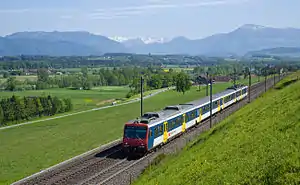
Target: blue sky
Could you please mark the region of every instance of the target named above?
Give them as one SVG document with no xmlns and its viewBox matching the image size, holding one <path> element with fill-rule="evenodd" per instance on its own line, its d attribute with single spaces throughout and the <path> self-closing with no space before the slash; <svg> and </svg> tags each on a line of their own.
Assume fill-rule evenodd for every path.
<svg viewBox="0 0 300 185">
<path fill-rule="evenodd" d="M 150 37 L 165 37 L 170 38 L 178 36 L 185 36 L 189 38 L 202 38 L 216 33 L 229 32 L 244 24 L 256 24 L 265 26 L 280 27 L 295 27 L 300 28 L 300 13 L 299 9 L 300 5 L 300 0 L 2 0 L 0 3 L 0 21 L 1 25 L 0 34 L 3 36 L 14 32 L 23 31 L 86 31 L 107 36 L 122 36 L 133 37 L 137 36 Z"/>
</svg>

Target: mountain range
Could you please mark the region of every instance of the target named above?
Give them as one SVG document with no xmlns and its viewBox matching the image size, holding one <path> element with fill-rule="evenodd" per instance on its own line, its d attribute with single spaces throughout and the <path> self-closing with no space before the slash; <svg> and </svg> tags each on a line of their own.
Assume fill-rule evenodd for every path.
<svg viewBox="0 0 300 185">
<path fill-rule="evenodd" d="M 170 40 L 162 38 L 142 38 L 108 37 L 92 34 L 88 32 L 60 32 L 56 31 L 52 32 L 18 32 L 4 37 L 0 37 L 0 55 L 43 55 L 62 56 L 79 55 L 83 56 L 90 55 L 101 55 L 105 53 L 135 53 L 146 54 L 150 53 L 155 54 L 177 54 L 200 55 L 217 56 L 236 55 L 240 56 L 252 51 L 281 47 L 300 47 L 300 29 L 292 28 L 274 28 L 250 24 L 246 24 L 228 33 L 217 34 L 201 39 L 196 39 L 192 40 L 182 36 L 174 38 Z"/>
</svg>

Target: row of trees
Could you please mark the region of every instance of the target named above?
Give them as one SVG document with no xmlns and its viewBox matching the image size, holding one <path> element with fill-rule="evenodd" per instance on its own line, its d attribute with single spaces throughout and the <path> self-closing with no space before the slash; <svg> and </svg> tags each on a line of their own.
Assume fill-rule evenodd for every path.
<svg viewBox="0 0 300 185">
<path fill-rule="evenodd" d="M 17 56 L 6 56 L 0 57 L 0 70 L 20 70 L 20 72 L 25 72 L 22 70 L 27 69 L 49 68 L 56 69 L 72 68 L 91 67 L 95 68 L 104 66 L 115 67 L 135 66 L 146 67 L 151 66 L 172 65 L 204 65 L 212 63 L 221 63 L 226 61 L 223 58 L 198 56 L 174 55 L 163 55 L 141 54 L 128 54 L 120 53 L 118 54 L 106 54 L 102 56 L 67 56 L 63 57 L 45 56 L 27 56 L 23 55 Z"/>
<path fill-rule="evenodd" d="M 30 120 L 37 117 L 48 116 L 52 116 L 59 113 L 70 112 L 73 108 L 72 104 L 71 99 L 60 99 L 57 97 L 46 96 L 36 97 L 24 97 L 22 98 L 14 95 L 9 98 L 5 98 L 0 100 L 0 125 L 5 125 L 3 124 L 11 123 L 15 124 L 25 120 Z"/>
<path fill-rule="evenodd" d="M 8 77 L 3 85 L 3 89 L 11 91 L 20 90 L 24 87 L 24 90 L 43 89 L 54 88 L 66 88 L 83 89 L 88 90 L 93 87 L 100 86 L 116 86 L 131 85 L 134 89 L 137 85 L 137 81 L 142 74 L 148 77 L 147 82 L 147 86 L 151 89 L 155 89 L 163 87 L 167 87 L 174 84 L 173 79 L 174 72 L 164 72 L 161 68 L 149 67 L 147 68 L 127 67 L 125 68 L 120 68 L 106 69 L 102 68 L 98 70 L 96 69 L 88 70 L 88 68 L 82 68 L 81 71 L 73 74 L 63 75 L 58 75 L 50 76 L 48 70 L 44 68 L 38 69 L 37 74 L 37 80 L 35 81 L 26 80 L 22 82 L 21 81 L 17 81 L 15 77 Z"/>
<path fill-rule="evenodd" d="M 155 72 L 157 73 L 146 74 L 148 75 L 143 75 L 143 90 L 146 91 L 156 89 L 164 88 L 168 87 L 175 86 L 177 91 L 180 92 L 184 93 L 188 90 L 189 90 L 192 84 L 191 82 L 191 78 L 187 73 L 183 72 L 177 72 L 169 71 L 168 73 L 160 71 Z M 132 82 L 129 86 L 131 89 L 127 96 L 128 97 L 132 96 L 132 95 L 140 93 L 141 87 L 141 79 L 139 75 L 138 77 L 134 78 Z"/>
</svg>

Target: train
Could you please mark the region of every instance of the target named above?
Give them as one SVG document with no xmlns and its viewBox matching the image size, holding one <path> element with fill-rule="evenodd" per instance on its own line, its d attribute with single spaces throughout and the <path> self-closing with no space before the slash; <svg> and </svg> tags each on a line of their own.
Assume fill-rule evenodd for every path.
<svg viewBox="0 0 300 185">
<path fill-rule="evenodd" d="M 199 124 L 210 117 L 210 97 L 208 96 L 201 99 L 193 101 L 188 103 L 175 105 L 165 107 L 163 110 L 156 112 L 146 112 L 140 117 L 125 123 L 124 128 L 122 144 L 122 148 L 125 153 L 129 155 L 131 154 L 144 155 L 165 144 L 171 140 L 179 136 L 194 126 Z M 248 86 L 241 85 L 239 86 L 232 86 L 219 93 L 212 95 L 212 115 L 217 113 L 248 96 Z"/>
</svg>

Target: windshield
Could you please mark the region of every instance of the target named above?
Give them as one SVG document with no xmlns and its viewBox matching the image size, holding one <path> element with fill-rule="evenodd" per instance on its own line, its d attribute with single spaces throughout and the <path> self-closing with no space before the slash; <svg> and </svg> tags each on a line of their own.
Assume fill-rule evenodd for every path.
<svg viewBox="0 0 300 185">
<path fill-rule="evenodd" d="M 126 126 L 125 128 L 125 132 L 124 134 L 125 138 L 142 139 L 146 138 L 147 128 L 148 127 L 142 127 L 130 126 Z"/>
</svg>

